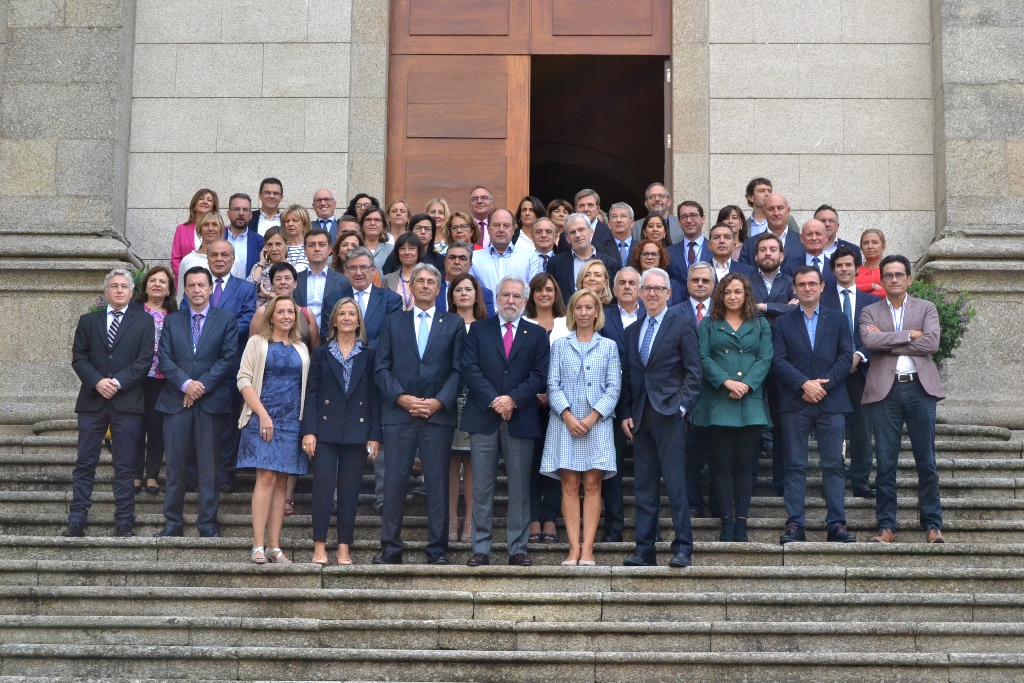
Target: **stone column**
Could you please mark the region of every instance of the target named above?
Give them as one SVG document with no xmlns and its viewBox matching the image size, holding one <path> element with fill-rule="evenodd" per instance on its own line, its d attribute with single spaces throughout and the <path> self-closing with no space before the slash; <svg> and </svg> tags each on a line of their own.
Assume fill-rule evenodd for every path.
<svg viewBox="0 0 1024 683">
<path fill-rule="evenodd" d="M 70 416 L 78 383 L 70 367 L 70 349 L 77 318 L 97 299 L 105 273 L 132 260 L 124 240 L 125 192 L 135 0 L 55 0 L 20 2 L 1 0 L 0 13 L 3 40 L 0 64 L 0 322 L 0 424 L 9 425 Z"/>
<path fill-rule="evenodd" d="M 967 290 L 977 297 L 978 314 L 962 347 L 942 371 L 948 398 L 940 404 L 940 419 L 1024 429 L 1024 352 L 1020 349 L 1024 333 L 1024 4 L 1017 2 L 979 2 L 975 0 L 933 0 L 933 40 L 935 95 L 937 240 L 931 247 L 918 274 L 930 281 L 942 281 L 955 290 Z"/>
</svg>

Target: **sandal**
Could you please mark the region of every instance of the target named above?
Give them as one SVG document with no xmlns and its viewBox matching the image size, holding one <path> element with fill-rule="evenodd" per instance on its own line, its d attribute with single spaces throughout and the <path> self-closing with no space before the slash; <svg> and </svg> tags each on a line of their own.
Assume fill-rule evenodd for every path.
<svg viewBox="0 0 1024 683">
<path fill-rule="evenodd" d="M 528 543 L 540 543 L 542 540 L 542 534 L 538 533 L 530 533 L 528 539 Z"/>
<path fill-rule="evenodd" d="M 458 539 L 459 524 L 457 520 L 455 521 L 450 521 L 448 529 L 448 542 L 456 542 Z"/>
<path fill-rule="evenodd" d="M 471 522 L 466 522 L 463 526 L 461 537 L 461 542 L 466 543 L 472 542 L 472 526 Z"/>
<path fill-rule="evenodd" d="M 269 561 L 273 563 L 288 564 L 292 564 L 292 562 L 283 552 L 280 548 L 270 548 L 267 553 Z"/>
<path fill-rule="evenodd" d="M 285 499 L 284 514 L 286 516 L 291 516 L 295 514 L 294 504 L 294 500 L 290 499 Z"/>
<path fill-rule="evenodd" d="M 251 562 L 258 565 L 267 564 L 267 559 L 264 550 L 263 545 L 258 547 L 253 547 L 251 551 Z"/>
<path fill-rule="evenodd" d="M 557 543 L 557 534 L 551 534 L 543 533 L 539 536 L 541 536 L 541 543 Z"/>
</svg>

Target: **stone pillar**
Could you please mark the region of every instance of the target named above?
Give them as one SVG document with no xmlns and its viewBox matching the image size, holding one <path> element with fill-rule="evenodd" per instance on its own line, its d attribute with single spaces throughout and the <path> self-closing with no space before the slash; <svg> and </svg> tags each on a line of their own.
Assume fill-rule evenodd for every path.
<svg viewBox="0 0 1024 683">
<path fill-rule="evenodd" d="M 70 415 L 78 381 L 70 367 L 70 347 L 77 319 L 99 295 L 104 273 L 132 259 L 124 241 L 129 101 L 135 0 L 54 0 L 23 2 L 1 0 L 0 9 L 0 36 L 0 177 L 0 359 L 0 424 L 21 424 Z"/>
<path fill-rule="evenodd" d="M 931 247 L 918 274 L 927 280 L 944 282 L 956 290 L 967 290 L 977 297 L 978 314 L 962 347 L 943 369 L 945 388 L 950 398 L 940 404 L 940 419 L 1024 429 L 1024 353 L 1020 350 L 1024 332 L 1024 4 L 1017 2 L 978 2 L 974 0 L 933 0 L 933 41 L 935 93 L 937 240 Z"/>
</svg>

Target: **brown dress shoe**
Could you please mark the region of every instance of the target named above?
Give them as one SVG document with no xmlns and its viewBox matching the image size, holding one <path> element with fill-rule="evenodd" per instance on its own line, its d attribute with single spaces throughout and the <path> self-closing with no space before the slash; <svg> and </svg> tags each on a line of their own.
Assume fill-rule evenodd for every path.
<svg viewBox="0 0 1024 683">
<path fill-rule="evenodd" d="M 941 530 L 933 528 L 927 531 L 926 536 L 926 540 L 928 544 L 942 543 L 946 542 Z"/>
<path fill-rule="evenodd" d="M 893 543 L 895 540 L 895 535 L 893 530 L 884 528 L 878 531 L 878 533 L 872 540 L 877 543 Z"/>
</svg>

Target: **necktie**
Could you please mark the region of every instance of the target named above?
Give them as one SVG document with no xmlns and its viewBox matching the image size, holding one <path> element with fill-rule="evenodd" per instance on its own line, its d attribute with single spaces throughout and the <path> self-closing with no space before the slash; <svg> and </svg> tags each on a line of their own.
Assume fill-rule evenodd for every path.
<svg viewBox="0 0 1024 683">
<path fill-rule="evenodd" d="M 366 309 L 365 300 L 365 296 L 366 292 L 363 290 L 356 292 L 357 303 L 363 315 L 365 316 Z"/>
<path fill-rule="evenodd" d="M 220 303 L 221 298 L 223 294 L 223 278 L 219 278 L 215 280 L 216 284 L 214 290 L 212 294 L 212 303 L 213 307 L 218 308 Z"/>
<path fill-rule="evenodd" d="M 192 333 L 193 341 L 193 351 L 195 354 L 202 327 L 202 321 L 205 315 L 197 313 L 193 315 Z"/>
<path fill-rule="evenodd" d="M 320 219 L 320 225 L 321 229 L 327 231 L 330 223 L 330 221 L 326 219 Z"/>
<path fill-rule="evenodd" d="M 424 357 L 429 333 L 429 328 L 427 322 L 428 315 L 426 311 L 419 313 L 420 322 L 417 342 L 419 355 L 421 359 Z"/>
<path fill-rule="evenodd" d="M 704 316 L 703 309 L 704 309 L 704 305 L 702 302 L 697 304 L 696 313 L 697 321 L 700 322 L 703 320 Z"/>
<path fill-rule="evenodd" d="M 819 257 L 815 256 L 812 260 L 812 264 L 817 270 L 821 271 L 821 260 Z"/>
<path fill-rule="evenodd" d="M 549 254 L 542 254 L 541 257 L 543 260 L 543 267 L 546 271 L 546 267 L 548 263 L 550 256 Z"/>
<path fill-rule="evenodd" d="M 113 318 L 108 330 L 108 347 L 112 347 L 114 343 L 120 323 L 123 312 L 119 311 L 113 311 Z"/>
<path fill-rule="evenodd" d="M 623 267 L 627 265 L 628 247 L 627 243 L 625 241 L 621 241 L 618 243 L 620 254 L 620 260 Z"/>
<path fill-rule="evenodd" d="M 658 320 L 655 318 L 649 318 L 649 323 L 644 336 L 640 350 L 640 354 L 642 362 L 646 366 L 648 362 L 650 354 L 650 347 Z"/>
<path fill-rule="evenodd" d="M 852 335 L 854 331 L 854 320 L 850 292 L 848 289 L 843 289 L 843 306 L 851 331 Z"/>
<path fill-rule="evenodd" d="M 690 241 L 688 246 L 687 263 L 688 266 L 692 266 L 694 263 L 696 258 L 695 245 L 695 241 Z"/>
<path fill-rule="evenodd" d="M 513 326 L 511 322 L 505 323 L 506 330 L 503 337 L 504 348 L 506 359 L 509 357 L 513 342 Z"/>
</svg>

